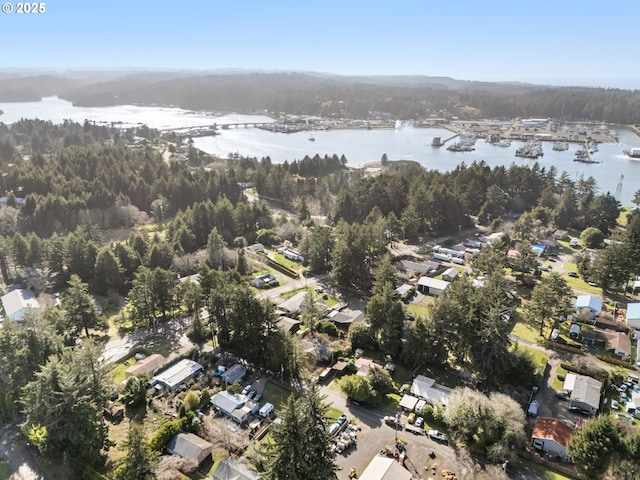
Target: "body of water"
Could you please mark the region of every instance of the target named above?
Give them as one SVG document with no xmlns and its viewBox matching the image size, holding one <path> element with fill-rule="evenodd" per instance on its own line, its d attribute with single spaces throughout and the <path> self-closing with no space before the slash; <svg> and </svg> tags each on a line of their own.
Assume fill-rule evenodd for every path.
<svg viewBox="0 0 640 480">
<path fill-rule="evenodd" d="M 506 148 L 491 145 L 479 139 L 473 152 L 450 152 L 445 147 L 435 148 L 430 145 L 434 136 L 449 138 L 453 134 L 444 128 L 425 129 L 408 127 L 384 130 L 331 130 L 288 134 L 271 132 L 255 128 L 232 128 L 212 137 L 199 137 L 194 139 L 195 146 L 208 153 L 226 158 L 230 154 L 237 153 L 246 156 L 260 158 L 268 156 L 276 163 L 300 159 L 307 155 L 345 155 L 350 166 L 357 166 L 379 160 L 385 152 L 390 160 L 414 160 L 427 168 L 443 171 L 451 170 L 459 164 L 483 160 L 491 167 L 511 164 L 528 165 L 536 161 L 543 167 L 555 166 L 559 172 L 566 171 L 573 180 L 581 175 L 594 177 L 600 192 L 608 191 L 615 194 L 622 177 L 622 189 L 617 197 L 623 205 L 630 206 L 636 190 L 640 189 L 640 161 L 630 159 L 621 152 L 626 149 L 640 146 L 640 137 L 628 130 L 619 130 L 619 144 L 599 144 L 599 151 L 592 156 L 599 164 L 586 164 L 573 161 L 578 144 L 570 144 L 569 150 L 562 152 L 552 151 L 552 143 L 544 142 L 544 156 L 536 160 L 515 157 L 515 150 L 523 143 L 517 142 Z M 109 125 L 115 122 L 128 126 L 145 124 L 153 128 L 189 127 L 211 123 L 264 122 L 271 121 L 270 117 L 232 114 L 219 115 L 184 110 L 179 108 L 147 106 L 75 107 L 69 102 L 50 96 L 39 102 L 9 103 L 0 104 L 0 108 L 4 113 L 0 118 L 3 123 L 12 123 L 23 118 L 38 118 L 59 123 L 66 119 L 82 123 L 85 119 Z"/>
</svg>

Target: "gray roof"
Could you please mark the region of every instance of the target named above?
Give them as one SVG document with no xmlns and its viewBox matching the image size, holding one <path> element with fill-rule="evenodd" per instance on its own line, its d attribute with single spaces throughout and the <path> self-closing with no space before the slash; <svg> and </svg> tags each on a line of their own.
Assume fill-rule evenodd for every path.
<svg viewBox="0 0 640 480">
<path fill-rule="evenodd" d="M 580 402 L 589 405 L 597 410 L 599 408 L 600 402 L 602 383 L 594 378 L 582 375 L 576 375 L 576 377 L 571 394 L 571 402 Z"/>
<path fill-rule="evenodd" d="M 194 361 L 185 359 L 184 359 L 166 370 L 153 377 L 152 382 L 162 384 L 172 390 L 176 388 L 200 372 L 204 370 L 203 366 Z"/>
<path fill-rule="evenodd" d="M 348 311 L 332 312 L 327 316 L 330 320 L 336 323 L 345 324 L 350 324 L 356 322 L 360 322 L 364 320 L 364 313 L 360 310 L 354 310 L 352 311 Z"/>
<path fill-rule="evenodd" d="M 192 433 L 181 433 L 174 436 L 167 444 L 167 449 L 170 453 L 199 462 L 202 453 L 212 449 L 214 445 Z"/>
<path fill-rule="evenodd" d="M 425 286 L 429 288 L 433 288 L 439 290 L 444 291 L 450 286 L 450 282 L 433 278 L 432 277 L 422 276 L 418 281 L 418 286 Z"/>
<path fill-rule="evenodd" d="M 22 310 L 28 307 L 35 309 L 39 309 L 39 304 L 33 292 L 27 289 L 16 289 L 0 297 L 7 316 L 15 320 L 24 320 L 19 314 L 16 318 L 13 317 Z"/>
<path fill-rule="evenodd" d="M 211 404 L 215 407 L 219 409 L 223 412 L 230 415 L 233 411 L 239 408 L 243 407 L 248 398 L 244 395 L 239 395 L 233 394 L 227 391 L 228 390 L 224 390 L 214 395 L 211 399 Z"/>
<path fill-rule="evenodd" d="M 214 480 L 258 480 L 258 476 L 255 472 L 251 470 L 243 463 L 229 457 L 220 463 L 214 472 L 213 475 Z"/>
<path fill-rule="evenodd" d="M 221 380 L 227 383 L 232 383 L 240 379 L 246 375 L 246 369 L 243 365 L 239 364 L 235 364 L 229 368 L 220 376 Z"/>
</svg>

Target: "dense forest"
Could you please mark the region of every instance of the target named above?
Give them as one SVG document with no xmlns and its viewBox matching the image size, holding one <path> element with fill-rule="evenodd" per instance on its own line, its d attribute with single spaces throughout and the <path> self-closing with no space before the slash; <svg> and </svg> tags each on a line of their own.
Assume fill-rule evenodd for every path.
<svg viewBox="0 0 640 480">
<path fill-rule="evenodd" d="M 497 83 L 462 81 L 444 77 L 403 76 L 352 77 L 307 73 L 220 73 L 166 72 L 89 74 L 81 72 L 71 72 L 64 75 L 55 74 L 41 75 L 24 74 L 0 75 L 0 101 L 16 101 L 37 100 L 44 96 L 57 95 L 81 106 L 107 106 L 119 104 L 151 104 L 174 105 L 193 110 L 230 111 L 249 113 L 262 112 L 315 115 L 329 117 L 366 118 L 385 116 L 403 119 L 422 119 L 430 117 L 491 118 L 527 116 L 561 118 L 566 121 L 579 120 L 602 121 L 621 124 L 634 124 L 640 122 L 640 92 L 617 89 L 542 86 L 517 83 Z"/>
</svg>

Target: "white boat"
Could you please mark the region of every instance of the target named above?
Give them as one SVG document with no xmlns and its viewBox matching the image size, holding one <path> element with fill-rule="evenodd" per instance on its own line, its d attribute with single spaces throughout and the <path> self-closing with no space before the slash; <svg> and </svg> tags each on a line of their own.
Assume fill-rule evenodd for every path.
<svg viewBox="0 0 640 480">
<path fill-rule="evenodd" d="M 569 147 L 568 143 L 563 141 L 559 141 L 554 143 L 552 149 L 555 151 L 565 151 L 569 149 Z"/>
<path fill-rule="evenodd" d="M 501 140 L 497 143 L 496 144 L 497 146 L 505 148 L 511 146 L 511 141 L 507 139 L 502 139 L 504 140 Z"/>
</svg>

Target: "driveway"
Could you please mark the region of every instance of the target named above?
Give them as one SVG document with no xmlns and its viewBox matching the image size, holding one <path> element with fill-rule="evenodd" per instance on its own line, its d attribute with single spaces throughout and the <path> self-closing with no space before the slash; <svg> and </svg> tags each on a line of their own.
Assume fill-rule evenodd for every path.
<svg viewBox="0 0 640 480">
<path fill-rule="evenodd" d="M 385 413 L 380 411 L 349 403 L 341 393 L 327 386 L 319 390 L 325 397 L 325 402 L 345 413 L 349 419 L 361 427 L 358 437 L 357 445 L 336 456 L 336 460 L 339 470 L 337 474 L 338 480 L 348 480 L 350 468 L 355 468 L 357 473 L 361 474 L 372 459 L 387 445 L 394 445 L 396 437 L 405 444 L 407 451 L 407 460 L 405 466 L 413 474 L 415 479 L 439 478 L 442 469 L 449 469 L 455 472 L 460 479 L 473 479 L 475 473 L 480 467 L 476 460 L 463 451 L 457 450 L 446 444 L 441 444 L 424 435 L 416 435 L 401 429 L 397 431 L 392 427 L 386 425 L 383 420 Z M 543 480 L 534 473 L 520 471 L 510 472 L 510 478 L 522 480 Z M 401 423 L 406 425 L 406 417 L 402 417 Z M 432 459 L 430 455 L 432 451 L 435 455 Z"/>
<path fill-rule="evenodd" d="M 13 473 L 8 480 L 44 480 L 44 476 L 40 471 L 36 462 L 32 454 L 23 442 L 17 439 L 18 429 L 16 422 L 4 426 L 0 431 L 0 458 L 7 460 Z"/>
</svg>

